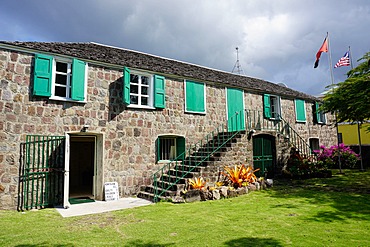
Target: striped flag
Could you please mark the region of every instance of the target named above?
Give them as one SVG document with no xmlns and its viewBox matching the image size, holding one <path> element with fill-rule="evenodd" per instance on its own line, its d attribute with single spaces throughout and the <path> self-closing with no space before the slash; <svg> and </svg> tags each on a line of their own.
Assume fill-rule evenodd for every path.
<svg viewBox="0 0 370 247">
<path fill-rule="evenodd" d="M 344 56 L 340 58 L 338 62 L 335 64 L 334 68 L 340 67 L 343 66 L 349 66 L 350 64 L 349 51 L 347 51 L 344 55 Z"/>
<path fill-rule="evenodd" d="M 316 60 L 314 64 L 314 68 L 317 68 L 319 64 L 319 60 L 321 56 L 321 53 L 324 52 L 328 52 L 328 33 L 326 37 L 327 38 L 325 38 L 323 43 L 316 55 Z"/>
</svg>

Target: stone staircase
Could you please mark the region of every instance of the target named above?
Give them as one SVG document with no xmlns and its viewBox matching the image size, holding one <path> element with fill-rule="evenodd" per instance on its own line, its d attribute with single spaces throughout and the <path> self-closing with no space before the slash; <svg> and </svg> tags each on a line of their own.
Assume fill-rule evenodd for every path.
<svg viewBox="0 0 370 247">
<path fill-rule="evenodd" d="M 190 178 L 202 176 L 204 169 L 220 159 L 226 152 L 230 151 L 246 131 L 240 131 L 236 132 L 221 132 L 216 135 L 209 141 L 198 147 L 194 147 L 192 152 L 182 160 L 172 161 L 168 167 L 160 176 L 156 182 L 155 180 L 151 186 L 143 186 L 137 196 L 141 198 L 156 202 L 156 201 L 165 200 L 180 194 L 180 192 L 186 188 L 188 179 Z"/>
<path fill-rule="evenodd" d="M 246 120 L 246 130 L 233 132 L 228 131 L 227 125 L 223 124 L 216 128 L 213 132 L 209 134 L 201 141 L 191 147 L 173 161 L 166 164 L 153 175 L 153 183 L 149 186 L 142 186 L 140 191 L 137 196 L 141 198 L 156 202 L 167 199 L 180 194 L 180 191 L 185 190 L 189 178 L 198 177 L 207 173 L 207 169 L 213 168 L 223 155 L 230 151 L 243 135 L 252 131 L 271 131 L 277 133 L 281 150 L 278 156 L 283 158 L 277 161 L 278 166 L 283 166 L 289 156 L 291 147 L 295 147 L 304 157 L 314 156 L 311 152 L 309 145 L 280 115 L 278 119 L 265 119 L 260 111 L 253 110 L 245 110 Z M 236 117 L 241 113 L 238 113 L 231 118 Z"/>
</svg>

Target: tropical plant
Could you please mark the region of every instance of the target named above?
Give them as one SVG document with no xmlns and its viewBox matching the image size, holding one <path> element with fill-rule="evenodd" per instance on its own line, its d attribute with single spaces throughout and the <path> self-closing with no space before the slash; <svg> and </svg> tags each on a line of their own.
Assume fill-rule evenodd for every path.
<svg viewBox="0 0 370 247">
<path fill-rule="evenodd" d="M 249 183 L 256 182 L 257 178 L 254 173 L 255 172 L 259 170 L 259 168 L 255 170 L 250 166 L 246 167 L 245 165 L 235 165 L 234 167 L 230 167 L 226 166 L 225 168 L 225 172 L 222 172 L 223 176 L 224 174 L 228 180 L 229 180 L 233 187 L 241 187 L 248 184 Z"/>
<path fill-rule="evenodd" d="M 337 117 L 337 122 L 356 122 L 363 123 L 365 120 L 370 119 L 370 89 L 369 85 L 370 81 L 370 52 L 366 52 L 363 57 L 357 61 L 361 62 L 358 66 L 350 70 L 347 74 L 348 78 L 343 82 L 333 85 L 331 90 L 325 95 L 322 106 L 320 107 L 322 111 L 327 112 L 335 113 Z"/>
<path fill-rule="evenodd" d="M 293 148 L 292 148 L 289 159 L 288 159 L 287 163 L 286 174 L 290 176 L 303 178 L 306 177 L 313 177 L 320 176 L 320 173 L 327 173 L 327 167 L 328 169 L 327 163 L 320 160 L 317 161 L 311 156 L 306 157 L 305 155 L 301 155 L 297 149 Z"/>
<path fill-rule="evenodd" d="M 357 154 L 347 146 L 346 146 L 342 143 L 338 145 L 334 145 L 330 147 L 325 147 L 324 145 L 320 146 L 320 150 L 314 150 L 317 154 L 318 158 L 318 162 L 322 162 L 325 166 L 332 169 L 333 168 L 338 168 L 338 161 L 340 156 L 340 159 L 342 168 L 354 168 L 356 164 L 359 159 L 359 155 Z"/>
<path fill-rule="evenodd" d="M 194 189 L 200 190 L 204 188 L 206 183 L 202 177 L 194 177 L 192 180 L 191 177 L 188 181 L 191 188 Z"/>
</svg>

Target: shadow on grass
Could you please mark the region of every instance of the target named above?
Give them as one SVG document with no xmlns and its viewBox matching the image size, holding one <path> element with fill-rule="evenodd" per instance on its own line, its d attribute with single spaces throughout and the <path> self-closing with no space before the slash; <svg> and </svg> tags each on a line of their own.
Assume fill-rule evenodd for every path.
<svg viewBox="0 0 370 247">
<path fill-rule="evenodd" d="M 141 240 L 134 240 L 127 242 L 122 246 L 139 247 L 162 247 L 173 246 L 177 246 L 173 243 L 163 244 L 159 244 L 152 241 L 153 242 L 144 242 Z"/>
<path fill-rule="evenodd" d="M 58 247 L 72 247 L 76 245 L 70 244 L 53 244 L 47 243 L 43 242 L 45 243 L 35 244 L 28 244 L 14 245 L 17 247 L 51 247 L 49 246 Z"/>
<path fill-rule="evenodd" d="M 278 241 L 271 238 L 239 238 L 237 239 L 231 240 L 224 243 L 227 246 L 232 247 L 236 247 L 255 246 L 273 246 L 277 247 L 284 246 L 278 242 Z"/>
<path fill-rule="evenodd" d="M 318 205 L 329 206 L 333 209 L 329 211 L 321 211 L 309 220 L 326 222 L 343 221 L 347 219 L 370 220 L 370 206 L 369 202 L 370 194 L 370 172 L 348 171 L 343 175 L 338 175 L 336 172 L 332 178 L 299 180 L 278 180 L 274 185 L 275 187 L 269 192 L 270 196 L 283 199 L 290 198 L 304 198 L 311 204 Z M 282 203 L 273 207 L 281 207 L 290 208 L 295 206 L 286 203 Z"/>
</svg>

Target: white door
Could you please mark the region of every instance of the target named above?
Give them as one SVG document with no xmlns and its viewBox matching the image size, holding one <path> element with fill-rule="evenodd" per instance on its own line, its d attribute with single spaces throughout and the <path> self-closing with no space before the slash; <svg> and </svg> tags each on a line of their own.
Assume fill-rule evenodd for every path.
<svg viewBox="0 0 370 247">
<path fill-rule="evenodd" d="M 66 134 L 65 145 L 65 158 L 64 177 L 64 189 L 63 202 L 63 206 L 64 208 L 68 208 L 70 207 L 69 198 L 69 169 L 70 151 L 70 135 L 68 134 Z"/>
</svg>

